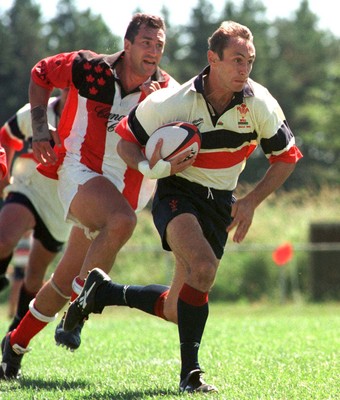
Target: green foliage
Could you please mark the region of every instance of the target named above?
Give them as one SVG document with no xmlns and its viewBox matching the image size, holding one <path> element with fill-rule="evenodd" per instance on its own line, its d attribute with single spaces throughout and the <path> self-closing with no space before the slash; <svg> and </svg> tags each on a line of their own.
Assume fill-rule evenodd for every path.
<svg viewBox="0 0 340 400">
<path fill-rule="evenodd" d="M 6 16 L 2 19 L 1 24 L 2 61 L 0 71 L 0 102 L 2 106 L 2 110 L 1 115 L 2 123 L 12 115 L 20 107 L 28 101 L 28 86 L 30 69 L 39 58 L 39 54 L 44 47 L 44 43 L 40 34 L 42 29 L 40 8 L 29 0 L 16 0 Z"/>
<path fill-rule="evenodd" d="M 28 101 L 28 88 L 31 68 L 43 57 L 56 53 L 81 49 L 90 49 L 100 53 L 112 53 L 120 49 L 120 38 L 113 35 L 103 21 L 102 17 L 93 15 L 89 10 L 78 12 L 74 6 L 75 0 L 59 0 L 57 14 L 51 21 L 43 22 L 40 8 L 33 0 L 15 0 L 11 9 L 0 18 L 0 40 L 2 44 L 2 59 L 0 71 L 0 102 L 2 106 L 0 118 L 1 125 L 13 114 Z"/>
<path fill-rule="evenodd" d="M 208 395 L 211 400 L 238 399 L 293 399 L 334 400 L 338 398 L 339 344 L 339 304 L 286 306 L 252 305 L 253 306 L 219 304 L 210 306 L 210 313 L 200 350 L 200 364 L 206 372 L 204 378 L 219 388 L 219 394 Z M 180 363 L 177 326 L 134 310 L 114 307 L 105 309 L 102 315 L 91 315 L 83 330 L 81 348 L 72 354 L 59 347 L 55 346 L 53 336 L 56 323 L 50 324 L 30 342 L 33 351 L 24 356 L 22 364 L 23 377 L 21 382 L 2 381 L 0 387 L 0 399 L 5 400 L 21 399 L 26 400 L 41 399 L 58 400 L 133 400 L 170 399 L 181 398 L 178 393 Z M 4 322 L 4 309 L 0 308 L 0 326 L 3 334 L 7 326 Z"/>
<path fill-rule="evenodd" d="M 101 53 L 114 53 L 120 49 L 121 41 L 119 37 L 113 36 L 106 24 L 103 21 L 101 16 L 93 15 L 89 8 L 83 12 L 78 12 L 74 4 L 74 0 L 60 0 L 58 4 L 56 17 L 49 22 L 46 27 L 49 32 L 46 36 L 48 52 L 52 54 L 64 51 L 69 51 L 81 49 L 89 49 Z"/>
</svg>

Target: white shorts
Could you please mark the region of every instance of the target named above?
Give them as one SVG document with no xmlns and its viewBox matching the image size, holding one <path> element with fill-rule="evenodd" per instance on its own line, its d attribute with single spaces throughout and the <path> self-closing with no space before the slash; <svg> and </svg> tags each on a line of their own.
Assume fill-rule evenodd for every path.
<svg viewBox="0 0 340 400">
<path fill-rule="evenodd" d="M 57 241 L 66 242 L 70 233 L 72 225 L 64 221 L 63 212 L 63 207 L 58 196 L 58 181 L 53 179 L 48 178 L 39 173 L 36 169 L 37 164 L 33 159 L 24 157 L 19 157 L 14 161 L 11 177 L 11 184 L 4 189 L 4 193 L 15 192 L 21 193 L 27 197 L 33 205 L 35 209 L 51 234 Z"/>
<path fill-rule="evenodd" d="M 59 180 L 58 191 L 64 210 L 64 217 L 66 221 L 70 221 L 74 224 L 84 229 L 87 237 L 91 238 L 95 237 L 98 233 L 91 232 L 78 221 L 70 212 L 70 206 L 73 199 L 77 193 L 79 186 L 98 176 L 104 176 L 112 182 L 115 186 L 124 196 L 129 202 L 133 209 L 138 212 L 144 208 L 152 197 L 156 184 L 156 180 L 150 180 L 146 179 L 139 174 L 138 179 L 142 178 L 140 181 L 136 179 L 136 170 L 133 174 L 127 173 L 127 166 L 124 164 L 118 164 L 114 174 L 112 167 L 109 174 L 100 174 L 94 171 L 67 154 L 62 165 L 58 171 Z M 120 167 L 124 165 L 125 170 Z"/>
</svg>

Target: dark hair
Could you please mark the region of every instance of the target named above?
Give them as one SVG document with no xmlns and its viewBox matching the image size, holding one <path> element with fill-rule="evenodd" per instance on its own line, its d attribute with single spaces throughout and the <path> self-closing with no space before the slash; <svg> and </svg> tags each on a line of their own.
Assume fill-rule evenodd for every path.
<svg viewBox="0 0 340 400">
<path fill-rule="evenodd" d="M 125 34 L 124 39 L 126 39 L 133 43 L 135 38 L 138 34 L 140 27 L 144 25 L 150 28 L 157 29 L 161 29 L 165 32 L 166 31 L 165 22 L 161 17 L 153 15 L 141 13 L 136 13 L 133 17 L 128 26 Z"/>
<path fill-rule="evenodd" d="M 233 37 L 240 37 L 247 40 L 253 42 L 253 35 L 249 28 L 236 22 L 232 21 L 224 21 L 208 40 L 209 50 L 210 50 L 218 54 L 219 57 L 222 61 L 223 57 L 223 50 L 228 47 L 230 38 Z"/>
</svg>

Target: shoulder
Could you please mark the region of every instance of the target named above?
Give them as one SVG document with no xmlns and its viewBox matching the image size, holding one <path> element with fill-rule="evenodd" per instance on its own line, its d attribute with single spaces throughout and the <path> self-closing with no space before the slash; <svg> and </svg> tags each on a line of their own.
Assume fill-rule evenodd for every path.
<svg viewBox="0 0 340 400">
<path fill-rule="evenodd" d="M 245 90 L 246 97 L 253 97 L 257 100 L 265 100 L 272 97 L 272 96 L 267 88 L 261 84 L 249 78 Z"/>
<path fill-rule="evenodd" d="M 181 120 L 189 120 L 194 103 L 192 96 L 195 95 L 195 91 L 191 90 L 191 83 L 186 83 L 176 88 L 165 88 L 152 93 L 141 103 L 140 103 L 135 111 L 135 115 L 140 123 L 147 132 L 152 132 L 157 128 L 162 125 L 169 122 Z"/>
<path fill-rule="evenodd" d="M 280 107 L 278 102 L 266 87 L 250 79 L 249 78 L 247 86 L 245 89 L 245 97 L 246 103 L 252 105 L 255 111 L 258 110 L 263 111 L 272 112 Z"/>
<path fill-rule="evenodd" d="M 180 86 L 179 82 L 167 72 L 159 68 L 158 68 L 152 79 L 158 81 L 163 88 L 168 87 L 174 87 L 172 88 L 178 87 Z"/>
<path fill-rule="evenodd" d="M 187 91 L 187 87 L 185 84 L 172 87 L 166 87 L 156 91 L 150 94 L 137 108 L 137 112 L 149 112 L 152 108 L 154 112 L 155 111 L 162 113 L 166 112 L 168 114 L 169 110 L 178 109 L 178 107 L 185 107 L 185 94 Z"/>
</svg>

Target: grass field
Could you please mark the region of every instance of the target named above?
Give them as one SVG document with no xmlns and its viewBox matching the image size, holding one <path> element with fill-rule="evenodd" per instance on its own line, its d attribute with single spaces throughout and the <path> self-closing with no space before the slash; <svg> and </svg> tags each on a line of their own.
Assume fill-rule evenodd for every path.
<svg viewBox="0 0 340 400">
<path fill-rule="evenodd" d="M 182 396 L 178 395 L 179 363 L 178 338 L 176 326 L 134 310 L 123 308 L 107 308 L 102 315 L 92 315 L 86 325 L 82 334 L 83 343 L 78 351 L 71 353 L 55 345 L 53 336 L 56 323 L 52 323 L 31 341 L 32 352 L 25 356 L 22 363 L 23 377 L 19 382 L 0 382 L 0 400 L 82 399 L 87 400 L 112 400 L 196 398 L 208 397 L 212 399 L 271 399 L 275 400 L 340 399 L 340 338 L 340 303 L 312 305 L 299 304 L 280 306 L 267 305 L 215 304 L 210 306 L 210 315 L 200 353 L 201 367 L 206 371 L 205 379 L 219 388 L 219 393 L 208 396 Z M 0 329 L 3 336 L 8 323 L 3 305 L 0 309 L 1 324 Z"/>
</svg>

